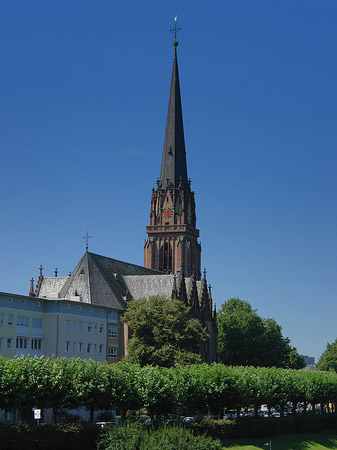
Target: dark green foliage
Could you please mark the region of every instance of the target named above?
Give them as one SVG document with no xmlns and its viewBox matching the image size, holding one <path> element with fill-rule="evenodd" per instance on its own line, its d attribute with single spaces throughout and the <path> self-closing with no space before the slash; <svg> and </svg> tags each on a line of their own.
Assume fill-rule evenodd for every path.
<svg viewBox="0 0 337 450">
<path fill-rule="evenodd" d="M 0 446 L 1 450 L 29 450 L 33 449 L 36 443 L 36 435 L 32 427 L 24 423 L 0 423 Z"/>
<path fill-rule="evenodd" d="M 221 450 L 221 446 L 220 441 L 204 436 L 194 436 L 190 431 L 180 427 L 166 428 L 159 428 L 156 430 L 147 430 L 141 427 L 134 425 L 129 426 L 119 426 L 121 427 L 112 426 L 108 427 L 103 431 L 101 439 L 98 445 L 98 450 Z"/>
<path fill-rule="evenodd" d="M 119 426 L 111 425 L 113 426 L 106 426 L 103 430 L 99 439 L 97 447 L 98 450 L 125 450 L 138 449 L 145 436 L 147 435 L 147 431 L 145 429 L 135 426 L 131 425 Z"/>
<path fill-rule="evenodd" d="M 96 448 L 96 442 L 99 435 L 99 431 L 98 427 L 85 424 L 63 424 L 39 426 L 33 426 L 25 424 L 0 423 L 0 450 L 93 450 Z"/>
<path fill-rule="evenodd" d="M 337 372 L 337 338 L 332 344 L 328 343 L 327 344 L 326 350 L 324 352 L 321 356 L 317 364 L 317 368 L 320 370 L 331 371 Z"/>
<path fill-rule="evenodd" d="M 305 367 L 304 359 L 300 356 L 295 348 L 291 347 L 289 338 L 282 336 L 282 327 L 276 323 L 275 319 L 264 319 L 257 314 L 257 310 L 253 310 L 249 302 L 235 298 L 231 298 L 222 305 L 217 315 L 219 358 L 220 362 L 229 365 L 233 365 L 269 367 L 278 367 L 298 369 Z"/>
<path fill-rule="evenodd" d="M 198 422 L 193 422 L 187 426 L 195 433 L 205 434 L 210 437 L 217 438 L 221 440 L 242 437 L 267 437 L 290 433 L 320 432 L 326 429 L 336 429 L 337 416 L 334 414 L 320 416 L 312 414 L 297 414 L 299 415 L 282 418 L 268 418 L 252 417 L 242 418 L 238 420 L 221 420 L 205 419 Z"/>
<path fill-rule="evenodd" d="M 207 334 L 198 320 L 192 318 L 188 309 L 179 300 L 168 300 L 163 297 L 151 297 L 150 299 L 138 300 L 130 303 L 126 312 L 122 320 L 128 324 L 132 331 L 132 337 L 128 343 L 128 355 L 124 361 L 140 364 L 141 366 L 148 365 L 156 365 L 166 367 L 170 367 L 176 364 L 192 364 L 201 362 L 199 353 L 200 345 L 207 340 Z"/>
</svg>

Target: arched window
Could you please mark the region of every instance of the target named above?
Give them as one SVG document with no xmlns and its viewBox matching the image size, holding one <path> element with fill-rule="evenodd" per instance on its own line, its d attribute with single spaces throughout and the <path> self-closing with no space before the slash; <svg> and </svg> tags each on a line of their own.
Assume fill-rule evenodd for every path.
<svg viewBox="0 0 337 450">
<path fill-rule="evenodd" d="M 172 250 L 170 244 L 166 241 L 161 247 L 159 253 L 159 270 L 165 273 L 171 273 L 172 271 Z"/>
</svg>

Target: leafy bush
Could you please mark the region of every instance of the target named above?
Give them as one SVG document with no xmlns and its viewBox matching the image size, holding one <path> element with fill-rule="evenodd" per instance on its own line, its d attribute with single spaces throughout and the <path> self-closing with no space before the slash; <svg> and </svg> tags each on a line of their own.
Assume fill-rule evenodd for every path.
<svg viewBox="0 0 337 450">
<path fill-rule="evenodd" d="M 186 450 L 221 450 L 221 446 L 220 441 L 204 436 L 194 436 L 190 430 L 179 427 L 160 428 L 156 430 L 147 430 L 143 427 L 132 425 L 126 426 L 108 426 L 103 432 L 98 447 L 99 450 Z"/>
<path fill-rule="evenodd" d="M 191 429 L 195 433 L 210 436 L 214 438 L 224 439 L 237 437 L 240 436 L 240 431 L 241 427 L 239 422 L 235 420 L 215 420 L 206 418 L 200 421 L 194 421 L 186 425 L 186 427 Z"/>
</svg>

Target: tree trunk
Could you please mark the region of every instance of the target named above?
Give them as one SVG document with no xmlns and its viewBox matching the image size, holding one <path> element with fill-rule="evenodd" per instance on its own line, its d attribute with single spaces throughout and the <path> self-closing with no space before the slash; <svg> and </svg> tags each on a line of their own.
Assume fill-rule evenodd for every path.
<svg viewBox="0 0 337 450">
<path fill-rule="evenodd" d="M 284 405 L 280 405 L 280 417 L 283 418 L 284 418 Z"/>
<path fill-rule="evenodd" d="M 259 405 L 255 403 L 254 406 L 254 416 L 257 417 L 258 415 L 258 407 Z"/>
<path fill-rule="evenodd" d="M 296 413 L 296 408 L 297 404 L 294 400 L 292 403 L 292 414 L 295 415 Z"/>
<path fill-rule="evenodd" d="M 94 408 L 90 408 L 90 423 L 93 424 L 94 418 Z"/>
<path fill-rule="evenodd" d="M 125 409 L 123 409 L 119 412 L 121 412 L 121 417 L 122 423 L 125 423 L 126 421 L 126 414 L 127 410 Z"/>
</svg>

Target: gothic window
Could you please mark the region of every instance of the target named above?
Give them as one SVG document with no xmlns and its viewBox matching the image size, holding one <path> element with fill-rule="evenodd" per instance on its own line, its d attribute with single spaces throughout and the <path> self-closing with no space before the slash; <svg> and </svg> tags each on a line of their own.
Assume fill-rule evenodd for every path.
<svg viewBox="0 0 337 450">
<path fill-rule="evenodd" d="M 172 273 L 172 250 L 171 245 L 167 242 L 166 242 L 161 246 L 159 254 L 159 270 L 165 273 Z"/>
</svg>

